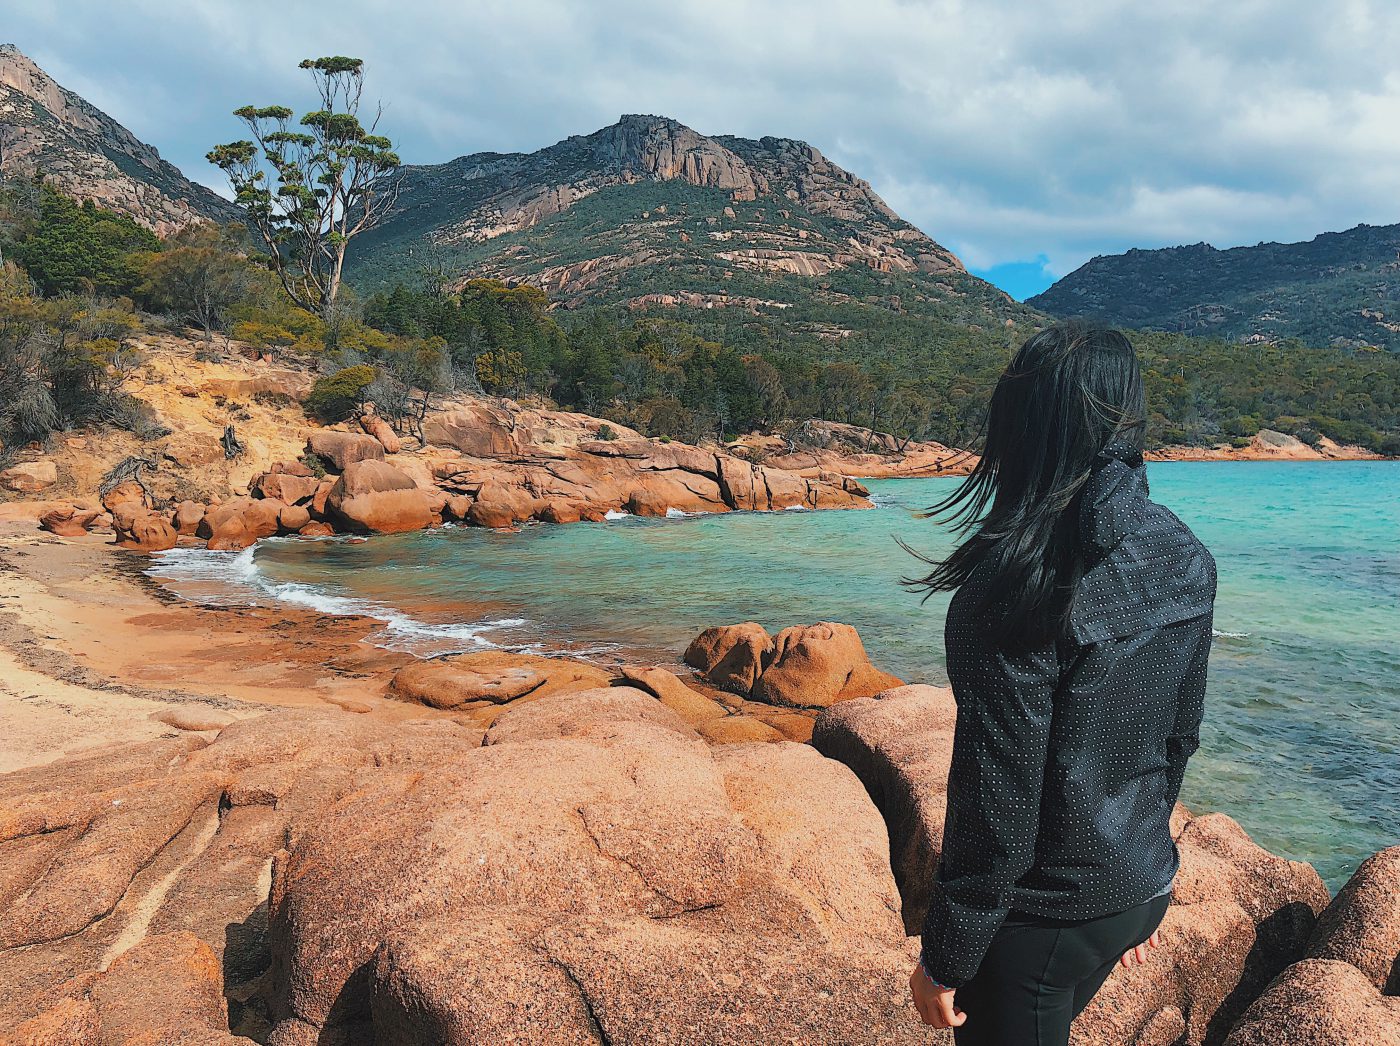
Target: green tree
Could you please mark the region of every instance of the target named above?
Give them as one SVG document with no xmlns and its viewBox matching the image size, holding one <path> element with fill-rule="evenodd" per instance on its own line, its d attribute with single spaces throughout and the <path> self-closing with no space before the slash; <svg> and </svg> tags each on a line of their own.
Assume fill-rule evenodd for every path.
<svg viewBox="0 0 1400 1046">
<path fill-rule="evenodd" d="M 215 146 L 207 158 L 225 171 L 240 203 L 271 252 L 271 262 L 287 293 L 298 306 L 329 319 L 340 291 L 347 247 L 354 237 L 378 225 L 393 204 L 396 192 L 388 177 L 401 163 L 388 138 L 376 133 L 381 111 L 365 126 L 360 119 L 363 60 L 336 56 L 304 60 L 299 66 L 310 71 L 321 103 L 320 108 L 301 117 L 301 131 L 291 129 L 292 110 L 284 106 L 242 107 L 234 112 L 248 127 L 253 138 Z"/>
<path fill-rule="evenodd" d="M 102 295 L 129 294 L 141 279 L 133 261 L 137 252 L 154 250 L 160 245 L 154 234 L 129 218 L 98 207 L 90 200 L 80 204 L 48 185 L 41 187 L 38 213 L 22 226 L 7 255 L 21 265 L 44 295 L 91 293 Z"/>
<path fill-rule="evenodd" d="M 246 299 L 253 281 L 250 266 L 242 251 L 244 234 L 235 228 L 222 229 L 209 223 L 190 224 L 167 239 L 160 251 L 142 255 L 136 266 L 145 280 L 138 289 L 149 304 L 159 308 L 174 310 L 184 320 L 200 327 L 204 332 L 206 346 L 211 342 L 215 331 L 224 329 L 231 309 Z"/>
</svg>

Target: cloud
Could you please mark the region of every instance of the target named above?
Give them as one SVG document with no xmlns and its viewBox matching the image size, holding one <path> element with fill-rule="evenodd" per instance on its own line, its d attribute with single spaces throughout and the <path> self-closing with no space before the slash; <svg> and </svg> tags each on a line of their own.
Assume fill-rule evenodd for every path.
<svg viewBox="0 0 1400 1046">
<path fill-rule="evenodd" d="M 1090 0 L 1029 4 L 1006 0 L 597 0 L 486 0 L 405 4 L 213 0 L 103 2 L 54 0 L 7 13 L 6 32 L 60 81 L 111 113 L 199 181 L 219 182 L 203 157 L 210 145 L 239 135 L 230 110 L 246 102 L 309 102 L 300 57 L 341 52 L 366 58 L 369 95 L 386 100 L 385 126 L 409 162 L 435 162 L 477 150 L 532 150 L 603 125 L 625 112 L 666 113 L 706 133 L 801 137 L 875 185 L 895 209 L 982 270 L 1027 260 L 1062 275 L 1096 253 L 1205 240 L 1220 246 L 1310 237 L 1324 230 L 1400 221 L 1400 77 L 1391 60 L 1400 50 L 1400 8 L 1382 0 L 1137 3 Z"/>
</svg>

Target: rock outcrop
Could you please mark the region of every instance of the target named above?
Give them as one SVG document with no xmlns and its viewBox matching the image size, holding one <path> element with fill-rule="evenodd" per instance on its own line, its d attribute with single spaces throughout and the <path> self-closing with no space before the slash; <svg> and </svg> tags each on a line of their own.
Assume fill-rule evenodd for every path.
<svg viewBox="0 0 1400 1046">
<path fill-rule="evenodd" d="M 805 422 L 793 432 L 782 435 L 749 434 L 728 445 L 729 449 L 772 467 L 792 471 L 807 477 L 827 475 L 868 478 L 896 478 L 967 474 L 978 460 L 976 455 L 934 442 L 905 439 L 859 426 L 813 419 Z"/>
<path fill-rule="evenodd" d="M 41 528 L 58 536 L 74 537 L 85 535 L 102 513 L 99 509 L 81 510 L 75 506 L 67 505 L 48 510 L 39 517 L 39 524 Z"/>
<path fill-rule="evenodd" d="M 441 518 L 440 511 L 435 514 L 433 497 L 403 472 L 381 460 L 367 458 L 351 461 L 330 490 L 326 500 L 326 514 L 341 529 L 360 532 L 395 533 L 423 529 Z"/>
<path fill-rule="evenodd" d="M 1400 1046 L 1400 922 L 1400 847 L 1392 847 L 1365 860 L 1319 918 L 1306 950 L 1307 957 L 1286 969 L 1249 1007 L 1230 1034 L 1225 1046 L 1350 1046 L 1354 1043 Z"/>
<path fill-rule="evenodd" d="M 164 551 L 174 547 L 178 540 L 178 534 L 167 518 L 157 513 L 140 502 L 124 501 L 111 510 L 117 546 L 130 550 L 144 552 Z"/>
<path fill-rule="evenodd" d="M 1228 1046 L 1400 1046 L 1400 998 L 1382 996 L 1353 965 L 1338 960 L 1308 959 L 1288 968 L 1246 1011 L 1224 1042 Z"/>
<path fill-rule="evenodd" d="M 1400 997 L 1400 845 L 1375 854 L 1360 866 L 1320 918 L 1307 950 L 1309 957 L 1341 960 L 1354 966 L 1381 992 Z"/>
<path fill-rule="evenodd" d="M 691 642 L 684 659 L 708 682 L 765 703 L 795 708 L 825 708 L 835 703 L 864 697 L 901 685 L 901 680 L 872 666 L 855 629 L 848 625 L 829 622 L 786 628 L 773 638 L 756 622 L 708 629 Z"/>
<path fill-rule="evenodd" d="M 359 461 L 370 460 L 383 461 L 385 456 L 384 446 L 372 436 L 327 429 L 312 432 L 307 441 L 306 452 L 320 459 L 328 469 L 343 473 L 348 466 Z"/>
<path fill-rule="evenodd" d="M 948 777 L 957 707 L 949 689 L 917 684 L 892 688 L 873 696 L 837 704 L 818 715 L 811 742 L 819 752 L 850 767 L 862 781 L 885 820 L 890 837 L 892 870 L 901 893 L 904 925 L 908 935 L 919 934 L 931 895 L 932 873 L 940 859 Z"/>
<path fill-rule="evenodd" d="M 271 904 L 273 1043 L 292 1046 L 363 1029 L 397 1042 L 703 1042 L 842 1041 L 857 1043 L 925 1041 L 902 990 L 907 961 L 878 819 L 851 774 L 805 747 L 769 745 L 713 752 L 655 699 L 626 687 L 545 698 L 513 708 L 498 720 L 485 746 L 423 774 L 386 772 L 373 790 L 361 788 L 296 840 L 275 867 Z"/>
<path fill-rule="evenodd" d="M 17 463 L 0 472 L 0 488 L 24 494 L 36 493 L 54 485 L 58 479 L 57 469 L 53 462 L 44 460 Z"/>
<path fill-rule="evenodd" d="M 245 497 L 235 497 L 209 508 L 196 524 L 196 533 L 207 540 L 207 548 L 218 551 L 236 551 L 247 547 L 260 539 L 278 534 L 282 503 L 274 500 Z"/>
<path fill-rule="evenodd" d="M 364 432 L 377 440 L 384 449 L 386 454 L 397 454 L 402 448 L 402 441 L 385 419 L 377 414 L 371 403 L 359 418 L 359 423 Z"/>
<path fill-rule="evenodd" d="M 185 178 L 178 169 L 161 159 L 156 149 L 136 139 L 131 132 L 69 90 L 64 89 L 13 45 L 0 45 L 0 121 L 6 126 L 5 175 L 13 178 L 27 171 L 42 173 L 46 181 L 80 200 L 91 199 L 105 208 L 124 214 L 163 235 L 198 218 L 224 222 L 242 220 L 239 209 L 212 191 Z"/>
<path fill-rule="evenodd" d="M 482 725 L 488 725 L 498 706 L 528 698 L 538 698 L 565 691 L 608 686 L 612 679 L 605 671 L 585 663 L 566 659 L 488 651 L 476 653 L 453 655 L 410 663 L 396 672 L 387 695 L 400 700 L 419 703 L 433 708 L 463 712 L 487 712 L 488 718 Z"/>
</svg>

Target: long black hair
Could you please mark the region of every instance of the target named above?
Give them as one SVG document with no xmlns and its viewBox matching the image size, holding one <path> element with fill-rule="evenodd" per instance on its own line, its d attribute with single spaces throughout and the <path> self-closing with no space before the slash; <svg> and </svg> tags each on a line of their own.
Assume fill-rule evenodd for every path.
<svg viewBox="0 0 1400 1046">
<path fill-rule="evenodd" d="M 980 607 L 974 608 L 997 645 L 1008 649 L 1043 642 L 1056 634 L 1070 613 L 1073 589 L 1084 568 L 1078 547 L 1078 497 L 1099 455 L 1113 441 L 1141 453 L 1146 418 L 1143 383 L 1135 350 L 1122 332 L 1081 321 L 1067 321 L 1042 330 L 1026 340 L 997 382 L 986 419 L 984 447 L 979 462 L 955 491 L 924 514 L 952 523 L 958 533 L 969 535 L 942 561 L 915 554 L 935 568 L 925 578 L 905 579 L 905 584 L 926 594 L 959 588 L 985 562 L 992 571 Z"/>
</svg>

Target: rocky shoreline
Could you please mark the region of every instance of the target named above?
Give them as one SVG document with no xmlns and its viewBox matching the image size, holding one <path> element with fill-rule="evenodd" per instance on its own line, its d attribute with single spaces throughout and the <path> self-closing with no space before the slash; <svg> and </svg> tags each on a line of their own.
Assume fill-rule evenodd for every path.
<svg viewBox="0 0 1400 1046">
<path fill-rule="evenodd" d="M 751 622 L 701 632 L 673 667 L 488 653 L 423 660 L 365 646 L 371 622 L 299 612 L 205 609 L 164 598 L 94 537 L 62 539 L 13 527 L 3 539 L 5 722 L 36 749 L 0 780 L 0 1043 L 659 1043 L 869 1043 L 945 1041 L 918 1024 L 904 987 L 939 843 L 955 709 L 945 688 L 903 684 L 871 664 L 853 628 L 826 622 L 770 634 Z M 1312 867 L 1261 851 L 1229 817 L 1178 810 L 1174 825 L 1183 862 L 1161 949 L 1145 968 L 1118 971 L 1076 1026 L 1076 1041 L 1088 1045 L 1400 1043 L 1393 968 L 1400 952 L 1400 846 L 1372 857 L 1334 901 Z M 66 724 L 62 746 L 38 728 L 46 715 Z"/>
<path fill-rule="evenodd" d="M 841 623 L 796 624 L 772 636 L 753 621 L 707 628 L 667 664 L 488 652 L 422 659 L 367 644 L 378 622 L 284 607 L 202 607 L 172 598 L 112 544 L 143 551 L 195 543 L 232 551 L 274 534 L 389 533 L 454 521 L 487 527 L 685 512 L 868 505 L 855 475 L 953 475 L 972 464 L 967 455 L 832 423 L 707 449 L 651 439 L 593 417 L 462 397 L 425 419 L 422 440 L 405 440 L 368 411 L 351 426 L 295 428 L 300 408 L 253 397 L 248 375 L 217 373 L 194 390 L 156 380 L 147 394 L 186 421 L 154 449 L 158 468 L 92 496 L 96 478 L 127 451 L 72 436 L 37 494 L 61 496 L 0 506 L 0 1023 L 0 1044 L 231 1043 L 888 1043 L 952 1041 L 919 1025 L 904 985 L 939 848 L 955 710 L 947 689 L 904 683 L 871 663 L 855 630 Z M 1181 809 L 1173 821 L 1183 862 L 1161 949 L 1146 968 L 1117 971 L 1075 1028 L 1082 1046 L 1310 1046 L 1345 1042 L 1400 1046 L 1400 846 L 1375 855 L 1333 900 L 1312 866 L 1267 854 L 1227 816 Z M 221 432 L 202 405 L 211 381 L 244 404 L 245 455 L 209 457 Z"/>
</svg>

